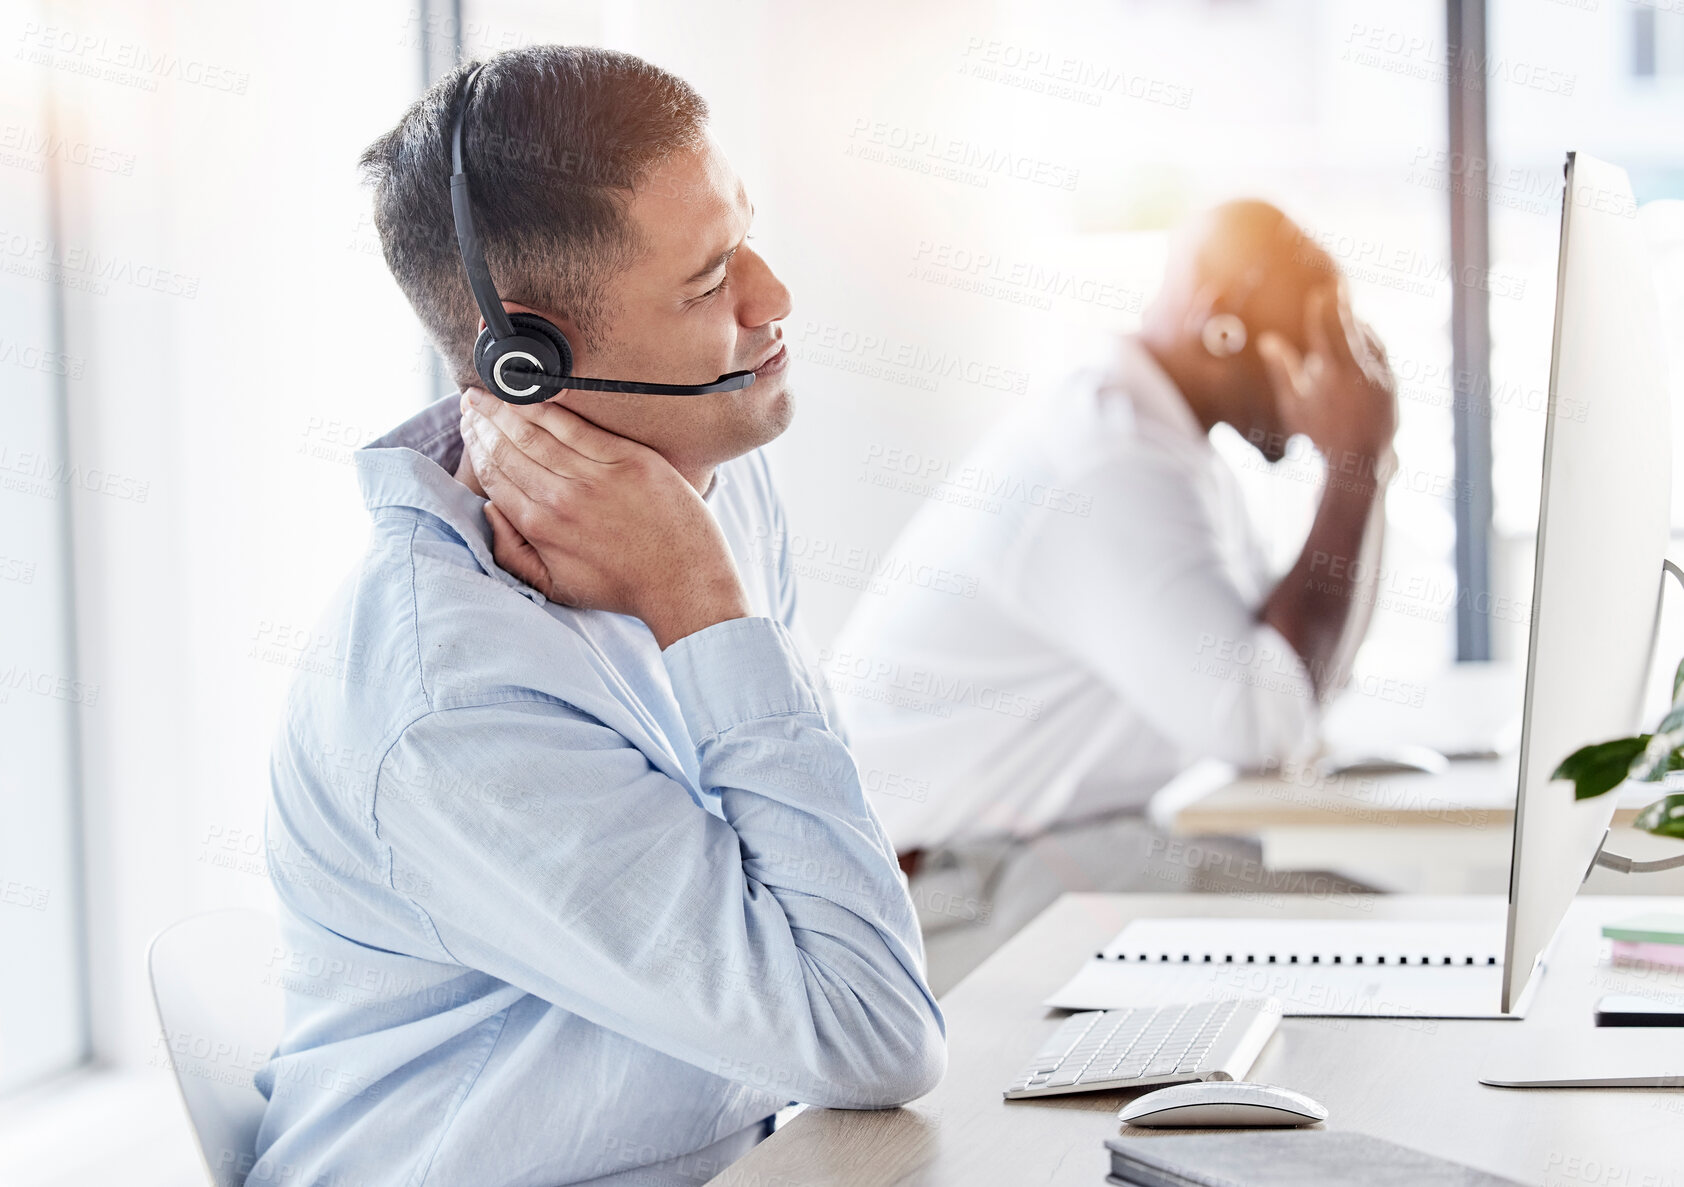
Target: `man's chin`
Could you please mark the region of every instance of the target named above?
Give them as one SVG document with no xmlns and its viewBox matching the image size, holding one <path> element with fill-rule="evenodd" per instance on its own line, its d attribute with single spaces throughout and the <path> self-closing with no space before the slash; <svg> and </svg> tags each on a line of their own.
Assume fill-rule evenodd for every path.
<svg viewBox="0 0 1684 1187">
<path fill-rule="evenodd" d="M 763 393 L 762 399 L 755 402 L 753 419 L 759 440 L 751 448 L 766 444 L 781 435 L 791 424 L 794 416 L 794 394 L 780 376 L 777 381 L 775 390 Z"/>
<path fill-rule="evenodd" d="M 759 384 L 736 394 L 736 405 L 728 418 L 727 447 L 730 456 L 741 456 L 776 439 L 790 426 L 794 411 L 794 398 L 780 376 L 774 385 L 769 383 L 764 391 Z"/>
</svg>

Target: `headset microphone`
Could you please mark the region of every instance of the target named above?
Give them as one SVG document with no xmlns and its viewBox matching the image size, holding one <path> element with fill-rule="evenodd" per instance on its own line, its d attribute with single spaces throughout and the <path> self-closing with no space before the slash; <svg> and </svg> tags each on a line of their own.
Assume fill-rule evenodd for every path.
<svg viewBox="0 0 1684 1187">
<path fill-rule="evenodd" d="M 474 347 L 475 370 L 491 392 L 506 402 L 517 404 L 539 403 L 562 390 L 571 389 L 622 393 L 685 396 L 739 390 L 755 382 L 754 371 L 731 372 L 710 383 L 694 385 L 573 377 L 573 351 L 563 332 L 549 320 L 531 313 L 507 313 L 497 292 L 473 224 L 463 148 L 465 114 L 481 67 L 476 65 L 464 83 L 452 130 L 451 202 L 459 247 L 473 296 L 486 324 Z"/>
</svg>

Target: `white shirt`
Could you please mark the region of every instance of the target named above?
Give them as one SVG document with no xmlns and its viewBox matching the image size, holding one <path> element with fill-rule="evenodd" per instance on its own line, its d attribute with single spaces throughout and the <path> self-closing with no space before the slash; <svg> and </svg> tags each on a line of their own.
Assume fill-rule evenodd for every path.
<svg viewBox="0 0 1684 1187">
<path fill-rule="evenodd" d="M 1191 762 L 1209 755 L 1246 766 L 1297 755 L 1314 737 L 1318 707 L 1306 669 L 1285 639 L 1256 616 L 1272 585 L 1237 483 L 1171 380 L 1136 340 L 1123 339 L 1109 368 L 1078 372 L 1056 395 L 1008 418 L 991 432 L 963 469 L 944 473 L 894 551 L 963 578 L 862 598 L 835 645 L 819 657 L 843 711 L 867 792 L 898 851 L 993 835 L 1030 836 L 1066 819 L 1143 806 L 1149 795 Z"/>
</svg>

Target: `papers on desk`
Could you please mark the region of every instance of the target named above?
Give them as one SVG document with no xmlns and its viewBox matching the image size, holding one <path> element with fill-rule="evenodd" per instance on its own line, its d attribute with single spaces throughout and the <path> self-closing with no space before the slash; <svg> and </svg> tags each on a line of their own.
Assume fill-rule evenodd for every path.
<svg viewBox="0 0 1684 1187">
<path fill-rule="evenodd" d="M 1504 933 L 1501 923 L 1440 921 L 1195 918 L 1137 919 L 1090 959 L 1045 1005 L 1078 1010 L 1160 1005 L 1241 996 L 1279 996 L 1288 1015 L 1412 1018 L 1514 1018 L 1499 1011 Z"/>
</svg>

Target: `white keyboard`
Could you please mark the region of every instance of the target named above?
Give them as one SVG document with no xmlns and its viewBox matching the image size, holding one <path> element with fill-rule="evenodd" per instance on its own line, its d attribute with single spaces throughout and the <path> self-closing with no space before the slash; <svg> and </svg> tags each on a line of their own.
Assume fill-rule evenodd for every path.
<svg viewBox="0 0 1684 1187">
<path fill-rule="evenodd" d="M 1003 1093 L 1007 1099 L 1205 1080 L 1243 1080 L 1282 1016 L 1283 1003 L 1275 997 L 1208 1001 L 1193 1004 L 1082 1012 L 1071 1015 Z"/>
</svg>

